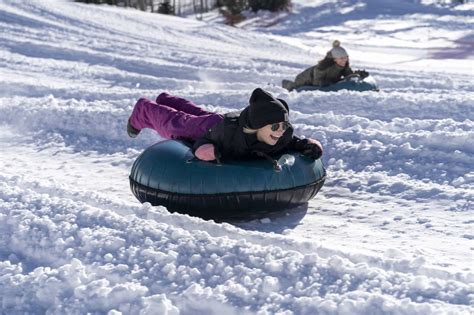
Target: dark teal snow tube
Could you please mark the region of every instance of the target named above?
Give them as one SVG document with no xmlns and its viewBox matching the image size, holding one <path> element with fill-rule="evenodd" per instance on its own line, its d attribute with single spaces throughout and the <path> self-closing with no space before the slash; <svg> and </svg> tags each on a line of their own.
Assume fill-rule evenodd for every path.
<svg viewBox="0 0 474 315">
<path fill-rule="evenodd" d="M 370 76 L 362 80 L 358 77 L 353 77 L 346 80 L 343 80 L 331 85 L 323 87 L 315 86 L 301 86 L 295 89 L 295 90 L 299 92 L 304 91 L 327 91 L 325 92 L 334 91 L 344 90 L 361 91 L 359 92 L 366 91 L 379 91 L 376 81 Z"/>
<path fill-rule="evenodd" d="M 258 217 L 269 212 L 292 208 L 306 202 L 315 196 L 324 183 L 326 173 L 321 160 L 313 160 L 294 152 L 283 155 L 279 160 L 282 169 L 278 172 L 268 160 L 228 161 L 221 164 L 201 161 L 195 159 L 189 147 L 181 142 L 170 140 L 166 140 L 150 147 L 141 154 L 134 163 L 130 175 L 131 190 L 140 202 L 149 202 L 153 205 L 164 205 L 169 211 L 184 213 L 208 219 L 214 219 Z"/>
</svg>

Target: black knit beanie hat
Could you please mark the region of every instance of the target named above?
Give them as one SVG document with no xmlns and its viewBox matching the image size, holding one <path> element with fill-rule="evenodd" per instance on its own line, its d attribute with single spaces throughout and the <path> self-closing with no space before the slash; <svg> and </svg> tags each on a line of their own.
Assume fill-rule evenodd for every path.
<svg viewBox="0 0 474 315">
<path fill-rule="evenodd" d="M 249 100 L 249 120 L 250 128 L 254 129 L 258 129 L 265 126 L 265 125 L 279 122 L 288 121 L 288 114 L 289 112 L 287 103 L 283 100 L 275 98 L 269 93 L 265 91 L 260 88 L 258 88 L 253 91 L 251 96 Z"/>
</svg>

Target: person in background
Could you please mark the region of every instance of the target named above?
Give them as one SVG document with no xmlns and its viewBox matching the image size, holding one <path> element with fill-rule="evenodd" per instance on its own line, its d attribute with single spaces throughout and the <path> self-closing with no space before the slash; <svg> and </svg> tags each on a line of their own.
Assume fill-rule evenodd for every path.
<svg viewBox="0 0 474 315">
<path fill-rule="evenodd" d="M 296 76 L 295 81 L 287 80 L 282 80 L 282 87 L 290 91 L 303 86 L 312 86 L 323 87 L 331 85 L 351 76 L 358 76 L 362 79 L 369 75 L 367 71 L 363 70 L 358 70 L 354 72 L 349 65 L 349 57 L 346 50 L 341 46 L 339 40 L 334 40 L 332 49 L 328 51 L 324 59 L 320 60 L 317 65 L 311 67 L 305 70 Z"/>
<path fill-rule="evenodd" d="M 199 159 L 205 161 L 218 161 L 232 159 L 266 158 L 274 162 L 272 157 L 288 150 L 296 150 L 313 159 L 319 159 L 324 151 L 319 141 L 312 139 L 302 139 L 293 135 L 293 128 L 288 119 L 289 110 L 288 105 L 284 100 L 275 98 L 269 93 L 257 87 L 251 94 L 248 106 L 240 112 L 233 112 L 223 115 L 206 111 L 200 108 L 190 101 L 164 92 L 159 95 L 155 102 L 145 98 L 140 98 L 135 105 L 127 124 L 127 134 L 133 138 L 137 137 L 142 129 L 149 128 L 156 130 L 163 138 L 170 139 L 182 140 L 192 143 L 193 154 Z"/>
</svg>

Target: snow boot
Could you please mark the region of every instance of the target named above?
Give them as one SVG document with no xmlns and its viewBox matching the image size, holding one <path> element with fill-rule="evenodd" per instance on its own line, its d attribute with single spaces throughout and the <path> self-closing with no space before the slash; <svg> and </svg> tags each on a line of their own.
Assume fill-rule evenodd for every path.
<svg viewBox="0 0 474 315">
<path fill-rule="evenodd" d="M 137 129 L 132 126 L 129 118 L 127 125 L 127 132 L 128 136 L 132 138 L 136 138 L 140 132 L 141 131 Z"/>
<path fill-rule="evenodd" d="M 294 82 L 290 80 L 283 80 L 282 83 L 282 87 L 288 90 L 288 91 L 292 91 L 294 88 Z"/>
</svg>

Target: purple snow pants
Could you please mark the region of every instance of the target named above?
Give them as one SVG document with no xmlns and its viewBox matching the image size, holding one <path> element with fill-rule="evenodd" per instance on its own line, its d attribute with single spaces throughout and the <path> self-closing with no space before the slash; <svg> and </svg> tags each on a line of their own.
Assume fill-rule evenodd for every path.
<svg viewBox="0 0 474 315">
<path fill-rule="evenodd" d="M 203 110 L 193 103 L 188 100 L 171 95 L 163 91 L 157 98 L 155 102 L 145 98 L 140 98 L 137 102 L 130 117 L 130 122 L 133 127 L 139 130 L 146 128 L 150 128 L 156 130 L 163 138 L 170 139 L 189 139 L 194 140 L 201 137 L 211 128 L 223 120 L 222 115 Z"/>
</svg>

